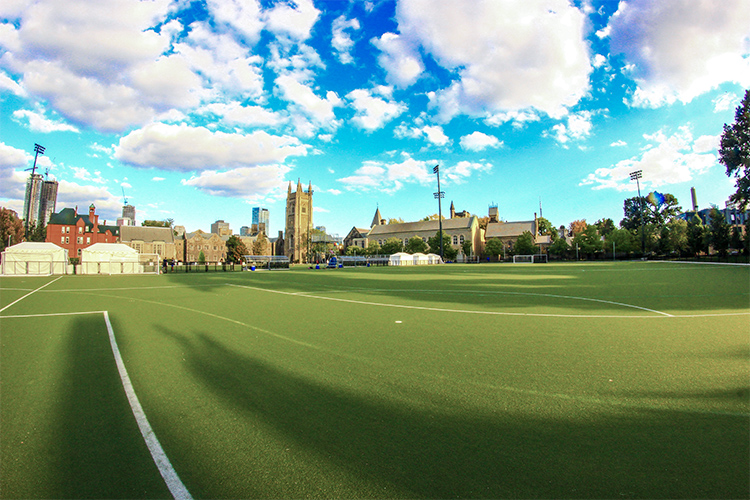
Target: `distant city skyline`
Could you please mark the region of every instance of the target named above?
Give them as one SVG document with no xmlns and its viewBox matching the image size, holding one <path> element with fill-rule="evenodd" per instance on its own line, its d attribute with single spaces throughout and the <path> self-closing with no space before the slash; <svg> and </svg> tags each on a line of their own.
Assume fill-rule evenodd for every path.
<svg viewBox="0 0 750 500">
<path fill-rule="evenodd" d="M 94 204 L 103 219 L 114 221 L 121 215 L 125 191 L 140 220 L 174 219 L 175 224 L 206 232 L 215 220 L 225 220 L 234 228 L 252 225 L 252 207 L 265 207 L 271 213 L 268 235 L 283 230 L 287 183 L 313 182 L 315 223 L 342 237 L 354 226 L 367 226 L 378 206 L 384 217 L 415 221 L 437 212 L 434 165 L 440 165 L 444 202 L 482 217 L 495 205 L 500 219 L 529 220 L 539 210 L 556 228 L 574 220 L 623 219 L 623 201 L 637 194 L 629 173 L 642 169 L 641 190 L 674 194 L 684 210 L 692 207 L 690 188 L 696 187 L 700 208 L 724 204 L 735 189 L 716 153 L 723 125 L 734 121 L 734 111 L 750 82 L 750 11 L 745 0 L 709 2 L 586 0 L 495 1 L 433 0 L 326 1 L 318 0 L 211 0 L 204 2 L 139 1 L 137 10 L 129 0 L 4 2 L 0 6 L 0 100 L 0 204 L 21 214 L 36 143 L 46 148 L 36 167 L 58 182 L 57 209 Z"/>
</svg>

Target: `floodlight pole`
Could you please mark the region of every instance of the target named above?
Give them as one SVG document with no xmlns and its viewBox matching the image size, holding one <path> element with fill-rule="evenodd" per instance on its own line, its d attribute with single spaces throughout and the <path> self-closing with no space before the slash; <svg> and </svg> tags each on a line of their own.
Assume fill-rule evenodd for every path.
<svg viewBox="0 0 750 500">
<path fill-rule="evenodd" d="M 33 166 L 31 170 L 31 174 L 30 178 L 32 183 L 36 169 L 37 161 L 39 154 L 43 155 L 45 151 L 45 147 L 35 143 L 34 147 L 35 153 L 35 157 Z M 25 237 L 28 237 L 29 223 L 31 212 L 33 208 L 29 199 L 28 209 L 28 213 L 24 214 L 25 222 L 24 220 L 25 228 Z"/>
<path fill-rule="evenodd" d="M 641 233 L 642 245 L 642 258 L 645 258 L 645 244 L 644 221 L 644 212 L 643 201 L 641 197 L 639 182 L 639 179 L 642 178 L 642 170 L 638 170 L 630 173 L 630 180 L 636 180 L 637 184 L 639 204 L 640 204 Z"/>
<path fill-rule="evenodd" d="M 435 198 L 438 198 L 439 210 L 438 214 L 439 218 L 439 234 L 440 250 L 440 254 L 441 260 L 444 260 L 443 255 L 443 240 L 442 223 L 441 200 L 444 197 L 445 193 L 440 190 L 439 165 L 437 165 L 433 168 L 433 172 L 437 174 L 437 180 L 438 192 L 434 193 Z"/>
</svg>

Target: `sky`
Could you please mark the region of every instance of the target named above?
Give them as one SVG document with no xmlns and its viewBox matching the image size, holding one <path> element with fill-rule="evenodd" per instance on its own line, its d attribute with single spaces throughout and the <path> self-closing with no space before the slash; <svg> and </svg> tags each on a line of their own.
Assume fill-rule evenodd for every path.
<svg viewBox="0 0 750 500">
<path fill-rule="evenodd" d="M 202 0 L 3 0 L 0 4 L 0 205 L 21 212 L 36 143 L 47 148 L 36 164 L 41 173 L 60 182 L 56 209 L 94 204 L 101 220 L 116 221 L 125 200 L 136 207 L 136 221 L 172 219 L 189 231 L 208 230 L 215 220 L 226 220 L 235 233 L 250 223 L 253 206 L 269 209 L 271 237 L 283 228 L 288 183 L 313 186 L 314 224 L 344 237 L 352 227 L 368 227 L 377 208 L 384 217 L 414 221 L 438 212 L 435 166 L 439 164 L 444 215 L 453 201 L 457 210 L 483 216 L 495 205 L 504 221 L 530 220 L 539 212 L 557 227 L 576 220 L 623 219 L 623 201 L 638 194 L 629 173 L 642 169 L 641 192 L 671 193 L 689 210 L 691 186 L 696 188 L 699 207 L 723 206 L 735 189 L 716 153 L 724 123 L 734 123 L 734 112 L 750 83 L 750 10 L 746 0 L 567 1 L 563 0 Z"/>
</svg>

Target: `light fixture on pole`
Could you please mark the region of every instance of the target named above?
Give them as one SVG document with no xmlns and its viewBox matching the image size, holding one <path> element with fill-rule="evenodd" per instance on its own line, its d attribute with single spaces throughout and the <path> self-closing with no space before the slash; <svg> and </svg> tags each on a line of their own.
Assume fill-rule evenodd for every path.
<svg viewBox="0 0 750 500">
<path fill-rule="evenodd" d="M 434 195 L 435 198 L 438 199 L 439 209 L 438 215 L 439 219 L 439 231 L 440 253 L 441 261 L 443 258 L 443 241 L 442 220 L 441 203 L 441 199 L 445 197 L 445 193 L 440 190 L 439 165 L 437 165 L 433 168 L 433 172 L 437 175 L 437 179 L 438 191 Z"/>
<path fill-rule="evenodd" d="M 639 182 L 639 179 L 642 178 L 642 170 L 638 170 L 630 173 L 630 180 L 636 180 L 637 184 L 639 204 L 640 204 L 641 233 L 642 245 L 642 255 L 645 259 L 645 244 L 644 221 L 644 213 L 643 201 L 641 197 Z"/>
</svg>

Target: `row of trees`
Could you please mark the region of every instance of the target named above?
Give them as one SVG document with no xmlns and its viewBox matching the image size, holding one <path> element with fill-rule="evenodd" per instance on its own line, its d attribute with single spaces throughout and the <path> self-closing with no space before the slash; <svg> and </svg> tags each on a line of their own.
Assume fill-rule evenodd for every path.
<svg viewBox="0 0 750 500">
<path fill-rule="evenodd" d="M 429 253 L 440 254 L 440 230 L 435 235 L 431 237 L 425 242 L 421 237 L 417 236 L 408 239 L 405 245 L 402 240 L 394 237 L 388 239 L 381 245 L 374 241 L 370 241 L 366 249 L 350 245 L 346 250 L 346 255 L 354 256 L 359 255 L 388 255 L 401 252 L 412 253 Z M 459 250 L 452 247 L 451 242 L 451 237 L 443 232 L 442 237 L 443 257 L 447 260 L 454 260 L 458 257 Z M 461 251 L 466 255 L 472 255 L 472 242 L 467 240 L 462 245 Z"/>
</svg>

